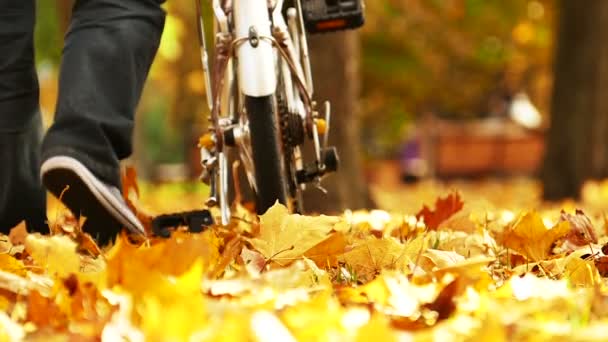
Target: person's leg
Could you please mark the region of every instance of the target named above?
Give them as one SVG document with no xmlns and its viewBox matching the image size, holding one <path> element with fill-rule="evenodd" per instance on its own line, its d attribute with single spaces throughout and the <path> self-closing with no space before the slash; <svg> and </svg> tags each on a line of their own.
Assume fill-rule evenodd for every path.
<svg viewBox="0 0 608 342">
<path fill-rule="evenodd" d="M 29 231 L 46 231 L 46 192 L 40 182 L 38 170 L 40 159 L 39 149 L 42 136 L 42 123 L 39 111 L 39 97 L 38 82 L 35 68 L 33 35 L 35 19 L 35 0 L 0 0 L 0 232 L 6 233 L 14 226 L 25 219 Z"/>
<path fill-rule="evenodd" d="M 54 157 L 73 158 L 81 165 L 74 168 L 86 167 L 101 184 L 120 189 L 120 176 L 119 161 L 132 153 L 132 136 L 135 110 L 150 66 L 157 50 L 164 24 L 165 12 L 160 6 L 161 0 L 78 0 L 74 7 L 71 24 L 66 37 L 60 74 L 58 100 L 55 121 L 44 139 L 42 151 L 43 166 L 42 175 L 45 185 L 57 196 L 66 185 L 71 185 L 70 176 L 61 173 L 45 178 L 45 174 L 50 175 L 47 161 Z M 124 204 L 116 202 L 104 203 L 104 207 L 87 207 L 90 201 L 74 190 L 71 197 L 69 188 L 64 194 L 64 201 L 73 212 L 88 217 L 84 227 L 95 234 L 115 234 L 120 225 L 139 230 L 135 221 L 132 228 L 129 224 L 130 217 L 122 217 L 119 221 L 108 222 L 107 218 L 121 214 L 109 210 Z M 92 187 L 97 186 L 89 182 L 85 186 Z M 108 191 L 104 198 L 112 199 Z M 66 179 L 68 184 L 57 183 Z M 83 173 L 76 176 L 83 179 Z"/>
</svg>

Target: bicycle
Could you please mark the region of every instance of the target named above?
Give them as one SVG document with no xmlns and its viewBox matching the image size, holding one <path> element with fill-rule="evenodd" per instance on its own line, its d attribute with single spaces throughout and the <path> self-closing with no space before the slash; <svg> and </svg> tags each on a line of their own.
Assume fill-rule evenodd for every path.
<svg viewBox="0 0 608 342">
<path fill-rule="evenodd" d="M 324 102 L 321 115 L 313 96 L 314 89 L 306 34 L 351 29 L 364 25 L 362 0 L 293 0 L 288 3 L 284 0 L 212 0 L 215 34 L 215 55 L 210 69 L 205 36 L 205 26 L 200 2 L 195 0 L 198 20 L 197 26 L 207 101 L 209 105 L 211 129 L 199 139 L 202 170 L 201 180 L 210 185 L 210 197 L 206 202 L 206 206 L 219 206 L 221 225 L 229 225 L 231 214 L 228 191 L 230 171 L 227 154 L 228 148 L 236 148 L 248 181 L 255 194 L 256 212 L 262 214 L 278 201 L 288 207 L 291 212 L 303 211 L 302 192 L 309 183 L 322 189 L 320 183 L 323 176 L 338 169 L 339 159 L 336 149 L 328 145 L 331 108 L 328 101 Z M 208 210 L 164 216 L 158 226 L 180 223 L 189 225 L 192 231 L 213 221 Z M 314 161 L 305 162 L 301 147 L 311 143 L 314 150 Z"/>
</svg>

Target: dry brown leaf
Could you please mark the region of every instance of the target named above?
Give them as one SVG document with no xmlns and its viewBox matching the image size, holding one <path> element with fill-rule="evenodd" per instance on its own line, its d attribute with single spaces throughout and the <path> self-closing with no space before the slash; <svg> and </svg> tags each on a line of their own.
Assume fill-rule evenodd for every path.
<svg viewBox="0 0 608 342">
<path fill-rule="evenodd" d="M 417 219 L 423 218 L 425 223 L 428 228 L 434 230 L 438 228 L 440 224 L 462 209 L 464 204 L 464 203 L 457 192 L 452 192 L 444 198 L 437 198 L 435 205 L 435 210 L 432 210 L 424 204 L 423 208 L 416 214 Z"/>
<path fill-rule="evenodd" d="M 598 271 L 602 277 L 608 277 L 608 256 L 604 255 L 605 256 L 599 256 L 596 258 L 594 258 L 594 262 L 596 267 Z"/>
<path fill-rule="evenodd" d="M 21 245 L 25 244 L 25 240 L 28 234 L 25 221 L 23 221 L 10 230 L 8 237 L 12 245 Z"/>
<path fill-rule="evenodd" d="M 261 253 L 267 260 L 271 260 L 281 265 L 287 265 L 303 255 L 308 250 L 327 238 L 334 225 L 339 222 L 339 218 L 330 216 L 320 216 L 314 217 L 295 214 L 289 214 L 288 209 L 278 202 L 260 217 L 260 233 L 258 237 L 250 240 L 253 247 Z"/>
<path fill-rule="evenodd" d="M 244 263 L 247 271 L 251 276 L 258 276 L 264 269 L 267 264 L 266 260 L 262 254 L 254 250 L 250 250 L 245 245 L 242 249 L 240 256 Z"/>
<path fill-rule="evenodd" d="M 466 282 L 460 277 L 458 277 L 442 289 L 435 300 L 431 303 L 425 305 L 425 307 L 438 313 L 437 321 L 445 320 L 451 316 L 455 311 L 457 307 L 456 298 L 459 297 L 466 287 Z"/>
<path fill-rule="evenodd" d="M 567 235 L 570 231 L 570 226 L 569 222 L 565 221 L 560 222 L 550 229 L 546 228 L 540 215 L 536 212 L 530 212 L 523 215 L 514 223 L 512 227 L 505 232 L 503 238 L 503 243 L 506 247 L 511 249 L 533 261 L 540 261 L 546 259 L 551 253 L 551 249 L 554 245 L 556 241 Z"/>
<path fill-rule="evenodd" d="M 560 218 L 560 221 L 566 221 L 570 223 L 570 232 L 566 236 L 567 241 L 575 246 L 585 246 L 591 243 L 598 243 L 598 239 L 593 225 L 588 217 L 584 213 L 582 210 L 577 209 L 574 216 L 562 210 Z"/>
</svg>

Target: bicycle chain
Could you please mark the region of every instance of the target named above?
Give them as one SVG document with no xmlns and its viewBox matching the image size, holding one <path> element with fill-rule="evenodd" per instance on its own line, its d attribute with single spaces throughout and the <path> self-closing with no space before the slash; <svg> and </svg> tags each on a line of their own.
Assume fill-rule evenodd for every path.
<svg viewBox="0 0 608 342">
<path fill-rule="evenodd" d="M 285 100 L 279 95 L 278 102 L 278 108 L 280 119 L 281 132 L 283 144 L 285 150 L 290 150 L 295 147 L 300 145 L 304 142 L 305 136 L 303 124 L 303 120 L 298 113 L 290 112 Z"/>
</svg>

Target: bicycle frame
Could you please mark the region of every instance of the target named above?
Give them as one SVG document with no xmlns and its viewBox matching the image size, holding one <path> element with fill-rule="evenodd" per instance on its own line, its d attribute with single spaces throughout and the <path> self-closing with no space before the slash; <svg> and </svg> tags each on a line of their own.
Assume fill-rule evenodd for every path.
<svg viewBox="0 0 608 342">
<path fill-rule="evenodd" d="M 212 0 L 216 31 L 214 65 L 209 69 L 202 15 L 199 0 L 195 0 L 199 18 L 198 27 L 202 61 L 207 91 L 207 98 L 211 111 L 211 133 L 204 137 L 199 144 L 203 169 L 202 179 L 211 185 L 211 194 L 207 206 L 219 205 L 222 225 L 227 225 L 230 220 L 230 206 L 228 202 L 228 180 L 231 173 L 226 156 L 226 146 L 237 147 L 250 183 L 255 191 L 254 176 L 255 172 L 251 158 L 251 148 L 249 140 L 248 120 L 243 114 L 243 96 L 260 97 L 274 95 L 280 97 L 286 107 L 282 109 L 301 118 L 303 132 L 313 141 L 315 152 L 315 167 L 311 171 L 306 169 L 301 157 L 299 146 L 293 147 L 291 161 L 295 187 L 303 190 L 306 182 L 313 181 L 320 188 L 320 180 L 326 171 L 325 158 L 328 130 L 324 134 L 322 143 L 317 122 L 329 123 L 330 111 L 329 102 L 325 104 L 324 119 L 320 118 L 312 98 L 313 88 L 306 36 L 302 16 L 300 0 L 296 0 L 295 8 L 290 8 L 285 17 L 282 12 L 283 0 Z M 297 173 L 302 174 L 302 180 L 295 179 Z"/>
<path fill-rule="evenodd" d="M 235 41 L 245 41 L 236 47 L 235 53 L 238 60 L 238 84 L 242 94 L 257 97 L 274 94 L 277 86 L 277 75 L 275 71 L 275 59 L 272 42 L 259 37 L 271 37 L 270 20 L 267 7 L 267 0 L 247 0 L 245 1 L 234 1 L 233 6 L 233 13 L 235 37 Z"/>
</svg>

